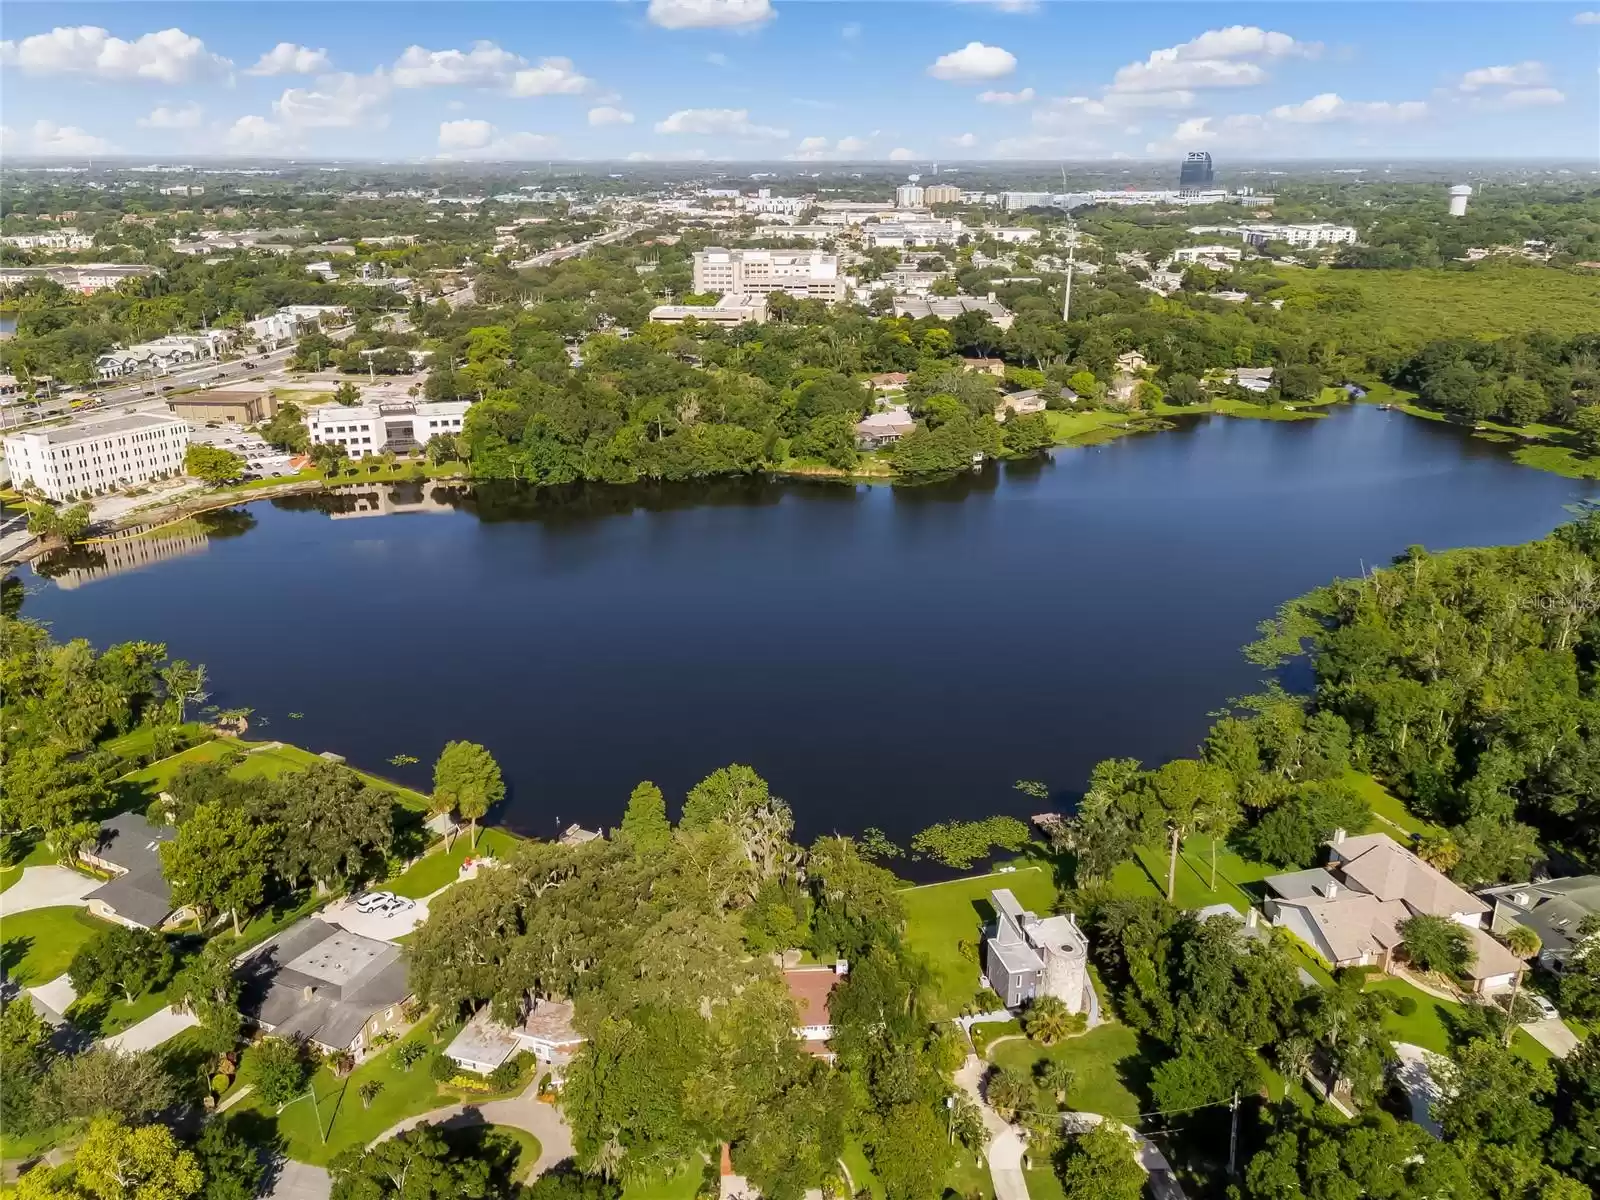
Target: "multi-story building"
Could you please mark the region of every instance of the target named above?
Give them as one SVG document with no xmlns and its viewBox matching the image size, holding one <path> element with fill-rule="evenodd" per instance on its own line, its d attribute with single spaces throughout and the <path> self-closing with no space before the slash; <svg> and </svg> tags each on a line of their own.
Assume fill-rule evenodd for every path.
<svg viewBox="0 0 1600 1200">
<path fill-rule="evenodd" d="M 905 248 L 955 243 L 965 229 L 961 221 L 953 218 L 948 220 L 931 218 L 919 220 L 909 219 L 863 226 L 864 237 L 870 247 Z"/>
<path fill-rule="evenodd" d="M 1241 261 L 1243 251 L 1241 247 L 1222 245 L 1203 245 L 1177 248 L 1171 253 L 1171 261 L 1186 263 L 1198 262 L 1210 259 L 1231 262 Z"/>
<path fill-rule="evenodd" d="M 1009 888 L 991 891 L 990 902 L 996 914 L 995 926 L 985 941 L 983 966 L 988 985 L 1009 1009 L 1022 1008 L 1039 996 L 1052 996 L 1062 1001 L 1070 1013 L 1088 1013 L 1098 1010 L 1087 971 L 1087 940 L 1070 915 L 1041 918 L 1022 908 Z"/>
<path fill-rule="evenodd" d="M 728 293 L 712 305 L 660 305 L 650 310 L 649 321 L 659 324 L 676 325 L 691 319 L 702 323 L 726 327 L 737 326 L 747 322 L 761 324 L 767 321 L 767 302 L 765 296 L 739 297 Z"/>
<path fill-rule="evenodd" d="M 48 232 L 0 237 L 0 243 L 22 250 L 47 250 L 78 251 L 91 248 L 93 244 L 93 235 L 81 233 L 75 228 L 66 227 Z"/>
<path fill-rule="evenodd" d="M 1354 244 L 1358 241 L 1358 232 L 1354 227 L 1337 225 L 1327 222 L 1275 225 L 1271 224 L 1243 225 L 1237 230 L 1244 240 L 1261 247 L 1275 240 L 1295 248 L 1314 248 L 1321 245 Z"/>
<path fill-rule="evenodd" d="M 840 271 L 837 256 L 813 250 L 726 249 L 713 247 L 694 253 L 693 284 L 695 292 L 747 298 L 782 291 L 794 297 L 838 301 L 845 297 L 846 283 Z"/>
<path fill-rule="evenodd" d="M 153 266 L 130 264 L 95 264 L 16 267 L 0 267 L 0 290 L 25 283 L 32 278 L 47 278 L 67 289 L 89 294 L 117 286 L 128 279 L 147 277 L 162 274 L 161 269 Z"/>
<path fill-rule="evenodd" d="M 962 192 L 960 188 L 953 185 L 939 184 L 922 187 L 922 202 L 927 205 L 960 203 L 962 199 Z"/>
<path fill-rule="evenodd" d="M 921 208 L 925 202 L 925 189 L 917 184 L 908 183 L 897 187 L 895 197 L 895 208 Z"/>
<path fill-rule="evenodd" d="M 1214 179 L 1213 165 L 1211 156 L 1207 151 L 1188 152 L 1180 168 L 1179 187 L 1180 192 L 1204 191 L 1210 189 Z"/>
<path fill-rule="evenodd" d="M 5 457 L 15 486 L 32 485 L 54 501 L 137 485 L 182 471 L 191 430 L 187 420 L 155 413 L 135 413 L 90 423 L 9 435 L 3 441 Z"/>
<path fill-rule="evenodd" d="M 395 400 L 351 406 L 328 404 L 309 409 L 306 419 L 311 445 L 340 445 L 351 458 L 380 455 L 387 451 L 402 453 L 422 449 L 433 436 L 461 434 L 470 401 L 425 401 Z"/>
</svg>

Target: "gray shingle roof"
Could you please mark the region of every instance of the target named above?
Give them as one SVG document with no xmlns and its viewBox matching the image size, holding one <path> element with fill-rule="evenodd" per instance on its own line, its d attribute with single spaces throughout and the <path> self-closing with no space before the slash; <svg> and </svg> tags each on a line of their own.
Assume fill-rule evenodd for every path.
<svg viewBox="0 0 1600 1200">
<path fill-rule="evenodd" d="M 374 1015 L 410 997 L 406 968 L 399 946 L 359 935 L 310 917 L 278 935 L 239 969 L 242 1013 L 282 1037 L 299 1037 L 337 1048 L 348 1047 Z"/>
</svg>

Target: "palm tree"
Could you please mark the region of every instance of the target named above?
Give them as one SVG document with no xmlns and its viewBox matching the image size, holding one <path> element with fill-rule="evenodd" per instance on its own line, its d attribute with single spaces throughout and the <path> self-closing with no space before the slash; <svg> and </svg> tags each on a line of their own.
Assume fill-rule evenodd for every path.
<svg viewBox="0 0 1600 1200">
<path fill-rule="evenodd" d="M 1053 1094 L 1058 1105 L 1065 1104 L 1066 1095 L 1075 1081 L 1076 1071 L 1064 1061 L 1053 1059 L 1045 1059 L 1036 1064 L 1035 1075 L 1040 1086 L 1046 1091 Z"/>
<path fill-rule="evenodd" d="M 1004 1068 L 996 1068 L 989 1074 L 985 1091 L 988 1102 L 1005 1120 L 1012 1121 L 1033 1098 L 1033 1088 L 1028 1077 L 1018 1072 Z"/>
<path fill-rule="evenodd" d="M 1074 1016 L 1059 998 L 1046 995 L 1034 999 L 1023 1018 L 1024 1028 L 1029 1038 L 1045 1046 L 1052 1046 L 1076 1032 Z"/>
</svg>

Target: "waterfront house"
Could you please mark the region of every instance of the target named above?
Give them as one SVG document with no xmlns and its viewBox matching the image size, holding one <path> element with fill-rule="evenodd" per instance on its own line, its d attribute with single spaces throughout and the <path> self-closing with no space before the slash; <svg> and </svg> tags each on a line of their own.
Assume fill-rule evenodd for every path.
<svg viewBox="0 0 1600 1200">
<path fill-rule="evenodd" d="M 882 412 L 872 413 L 856 424 L 856 440 L 859 449 L 868 450 L 878 449 L 896 442 L 915 428 L 915 422 L 906 406 L 890 406 Z"/>
<path fill-rule="evenodd" d="M 158 930 L 171 923 L 193 917 L 190 909 L 173 909 L 170 888 L 162 870 L 158 847 L 176 836 L 175 828 L 153 825 L 140 813 L 124 813 L 105 821 L 94 845 L 79 855 L 84 863 L 114 876 L 84 898 L 90 914 L 134 928 Z"/>
<path fill-rule="evenodd" d="M 995 889 L 989 897 L 996 914 L 996 923 L 984 942 L 983 964 L 987 985 L 1009 1009 L 1021 1009 L 1038 996 L 1047 995 L 1060 999 L 1072 1013 L 1089 1012 L 1094 1008 L 1089 992 L 1086 939 L 1070 914 L 1041 918 L 1022 908 L 1010 889 Z"/>
<path fill-rule="evenodd" d="M 811 966 L 791 968 L 783 972 L 785 985 L 796 1005 L 799 1018 L 793 1032 L 805 1043 L 806 1051 L 815 1057 L 833 1061 L 834 1055 L 829 1044 L 836 1031 L 831 1019 L 830 1002 L 833 990 L 848 972 L 848 965 L 843 959 L 830 966 Z"/>
</svg>

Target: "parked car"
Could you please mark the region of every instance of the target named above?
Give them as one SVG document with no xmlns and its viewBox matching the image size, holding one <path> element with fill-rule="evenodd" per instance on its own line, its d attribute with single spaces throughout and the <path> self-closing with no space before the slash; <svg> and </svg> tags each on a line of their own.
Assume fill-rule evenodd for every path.
<svg viewBox="0 0 1600 1200">
<path fill-rule="evenodd" d="M 243 368 L 248 370 L 257 368 L 257 364 L 253 361 L 246 361 L 242 363 Z"/>
<path fill-rule="evenodd" d="M 1539 1012 L 1541 1019 L 1548 1020 L 1556 1020 L 1560 1018 L 1559 1011 L 1549 999 L 1542 995 L 1534 993 L 1531 997 L 1535 1006 Z"/>
<path fill-rule="evenodd" d="M 407 898 L 392 897 L 377 910 L 386 916 L 405 911 L 415 907 L 415 901 Z"/>
<path fill-rule="evenodd" d="M 356 898 L 355 905 L 358 911 L 365 913 L 375 912 L 381 910 L 391 902 L 398 899 L 393 893 L 382 891 L 373 891 Z"/>
</svg>

